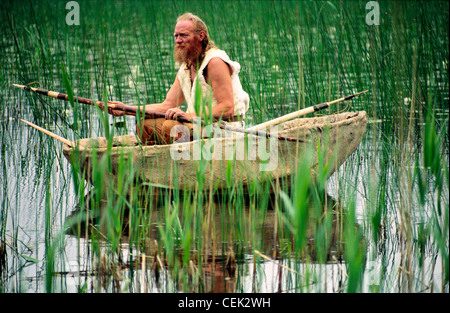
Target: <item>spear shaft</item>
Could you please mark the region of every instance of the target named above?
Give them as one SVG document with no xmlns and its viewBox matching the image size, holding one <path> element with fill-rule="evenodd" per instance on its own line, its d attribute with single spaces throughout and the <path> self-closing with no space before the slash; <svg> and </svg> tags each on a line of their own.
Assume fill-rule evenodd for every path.
<svg viewBox="0 0 450 313">
<path fill-rule="evenodd" d="M 20 119 L 21 121 L 38 130 L 58 140 L 63 143 L 67 144 L 68 146 L 73 147 L 74 145 L 75 144 L 71 141 L 67 139 L 53 133 L 49 131 L 30 122 L 22 119 Z"/>
<path fill-rule="evenodd" d="M 32 87 L 23 85 L 13 84 L 13 86 L 18 88 L 54 98 L 66 101 L 70 101 L 69 96 L 66 94 Z M 229 125 L 217 124 L 221 129 L 260 136 L 267 137 L 273 137 L 270 133 L 258 130 L 245 129 L 241 128 L 234 128 Z M 126 115 L 131 115 L 136 116 L 139 109 L 138 107 L 126 105 L 122 103 L 118 104 L 108 102 L 106 107 L 125 112 Z M 101 101 L 96 101 L 81 97 L 74 96 L 74 101 L 80 103 L 91 105 L 97 105 L 101 110 L 105 110 L 105 104 Z M 144 114 L 146 118 L 165 117 L 165 113 L 152 111 L 148 110 L 144 110 Z M 304 142 L 308 140 L 299 138 L 279 136 L 275 136 L 280 140 L 295 141 Z M 196 120 L 190 120 L 183 117 L 178 117 L 176 120 L 183 123 L 196 123 Z"/>
<path fill-rule="evenodd" d="M 256 125 L 247 129 L 248 130 L 257 130 L 264 129 L 267 127 L 279 124 L 286 121 L 306 115 L 320 110 L 325 109 L 334 104 L 348 100 L 365 93 L 369 91 L 367 90 L 360 92 L 340 98 L 332 101 L 319 104 L 297 111 L 290 113 L 285 115 L 263 123 Z"/>
<path fill-rule="evenodd" d="M 35 93 L 66 101 L 70 101 L 69 97 L 67 94 L 36 88 L 31 87 L 17 84 L 13 84 L 14 87 L 20 88 L 24 90 L 31 91 Z M 126 115 L 137 115 L 137 107 L 107 102 L 107 106 L 113 109 L 120 110 L 124 111 Z M 103 101 L 96 101 L 82 97 L 78 97 L 74 96 L 74 101 L 80 103 L 86 104 L 94 106 L 98 106 L 101 110 L 105 110 L 105 105 Z M 152 112 L 144 112 L 147 117 L 164 117 L 164 113 L 156 112 Z"/>
</svg>

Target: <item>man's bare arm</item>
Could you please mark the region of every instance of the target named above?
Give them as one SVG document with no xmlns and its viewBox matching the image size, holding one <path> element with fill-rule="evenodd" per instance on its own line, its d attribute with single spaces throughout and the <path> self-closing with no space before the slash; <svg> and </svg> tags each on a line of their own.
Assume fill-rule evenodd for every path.
<svg viewBox="0 0 450 313">
<path fill-rule="evenodd" d="M 212 111 L 213 117 L 217 119 L 221 118 L 223 119 L 232 117 L 234 114 L 234 101 L 232 84 L 231 77 L 231 70 L 225 62 L 219 58 L 212 58 L 207 67 L 207 77 L 208 81 L 211 85 L 214 96 L 217 101 L 216 105 L 212 107 Z"/>
<path fill-rule="evenodd" d="M 164 101 L 160 103 L 150 104 L 145 105 L 145 110 L 165 113 L 169 110 L 178 108 L 184 101 L 184 96 L 177 76 L 175 81 L 169 90 Z M 122 116 L 126 113 L 120 110 L 116 110 L 109 108 L 109 113 L 115 116 Z M 110 101 L 113 103 L 121 104 L 121 102 L 117 101 Z"/>
<path fill-rule="evenodd" d="M 150 104 L 146 105 L 145 108 L 152 111 L 161 112 L 166 112 L 168 109 L 177 108 L 185 101 L 184 97 L 179 80 L 178 79 L 178 74 L 174 82 L 168 92 L 165 99 L 162 103 Z"/>
</svg>

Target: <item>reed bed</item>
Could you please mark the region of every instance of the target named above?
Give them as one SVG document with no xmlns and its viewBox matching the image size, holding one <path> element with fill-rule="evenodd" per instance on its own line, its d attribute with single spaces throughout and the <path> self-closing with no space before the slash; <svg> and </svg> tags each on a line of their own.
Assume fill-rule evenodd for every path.
<svg viewBox="0 0 450 313">
<path fill-rule="evenodd" d="M 4 292 L 255 292 L 449 292 L 449 232 L 448 103 L 449 7 L 445 1 L 379 1 L 380 25 L 367 24 L 367 1 L 140 1 L 125 2 L 77 1 L 80 7 L 80 25 L 66 25 L 66 2 L 45 0 L 37 2 L 0 1 L 0 125 L 1 129 L 0 290 Z M 230 188 L 220 193 L 210 185 L 203 191 L 208 160 L 199 160 L 195 178 L 199 188 L 186 191 L 171 191 L 154 184 L 135 189 L 135 167 L 124 158 L 120 168 L 118 184 L 111 186 L 101 178 L 112 169 L 109 158 L 95 159 L 93 186 L 87 183 L 78 163 L 69 164 L 62 155 L 61 143 L 19 122 L 21 117 L 71 140 L 90 137 L 111 137 L 135 132 L 136 118 L 113 118 L 93 107 L 42 97 L 12 88 L 12 83 L 40 85 L 44 88 L 93 99 L 119 100 L 132 105 L 162 101 L 175 76 L 172 35 L 176 17 L 187 11 L 200 15 L 209 27 L 212 39 L 242 66 L 241 80 L 251 99 L 246 125 L 256 124 L 299 109 L 369 88 L 369 94 L 330 108 L 320 114 L 365 110 L 370 117 L 367 132 L 359 148 L 330 179 L 326 180 L 327 163 L 322 163 L 316 180 L 303 173 L 308 172 L 308 160 L 299 160 L 296 174 L 283 182 L 252 181 L 248 191 L 230 179 Z M 177 167 L 167 169 L 176 176 Z"/>
</svg>

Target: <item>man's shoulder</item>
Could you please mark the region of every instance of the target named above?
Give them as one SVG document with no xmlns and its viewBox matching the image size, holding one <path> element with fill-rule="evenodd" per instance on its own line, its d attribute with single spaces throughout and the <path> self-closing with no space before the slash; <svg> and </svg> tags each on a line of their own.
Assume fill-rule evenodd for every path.
<svg viewBox="0 0 450 313">
<path fill-rule="evenodd" d="M 209 61 L 207 66 L 209 67 L 214 66 L 219 66 L 223 64 L 227 64 L 226 63 L 222 58 L 218 57 L 214 57 L 209 60 L 211 61 Z"/>
<path fill-rule="evenodd" d="M 229 63 L 225 62 L 222 58 L 218 57 L 213 57 L 209 62 L 206 68 L 205 69 L 204 74 L 205 76 L 210 75 L 221 75 L 222 73 L 226 73 L 228 68 L 228 70 L 230 75 L 232 74 L 232 69 L 229 64 Z"/>
</svg>

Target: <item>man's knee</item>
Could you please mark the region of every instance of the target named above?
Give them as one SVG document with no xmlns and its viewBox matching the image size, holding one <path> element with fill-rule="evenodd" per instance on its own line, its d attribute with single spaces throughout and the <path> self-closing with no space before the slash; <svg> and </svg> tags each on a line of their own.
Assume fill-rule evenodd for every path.
<svg viewBox="0 0 450 313">
<path fill-rule="evenodd" d="M 141 123 L 141 128 L 137 122 L 136 128 L 137 134 L 141 139 L 144 145 L 153 144 L 169 144 L 175 142 L 187 142 L 192 140 L 192 124 L 183 124 L 174 120 L 167 120 L 163 118 L 158 118 L 156 119 L 147 119 Z"/>
<path fill-rule="evenodd" d="M 141 139 L 144 145 L 145 144 L 152 144 L 156 143 L 161 142 L 162 138 L 161 134 L 161 127 L 165 120 L 164 118 L 158 118 L 156 119 L 148 119 L 144 120 L 139 126 L 139 123 L 136 124 L 136 130 L 137 134 Z"/>
<path fill-rule="evenodd" d="M 191 131 L 190 127 L 186 125 L 173 120 L 166 120 L 162 125 L 162 132 L 164 139 L 167 143 L 180 142 L 186 142 L 190 141 L 192 137 L 191 135 Z"/>
</svg>

